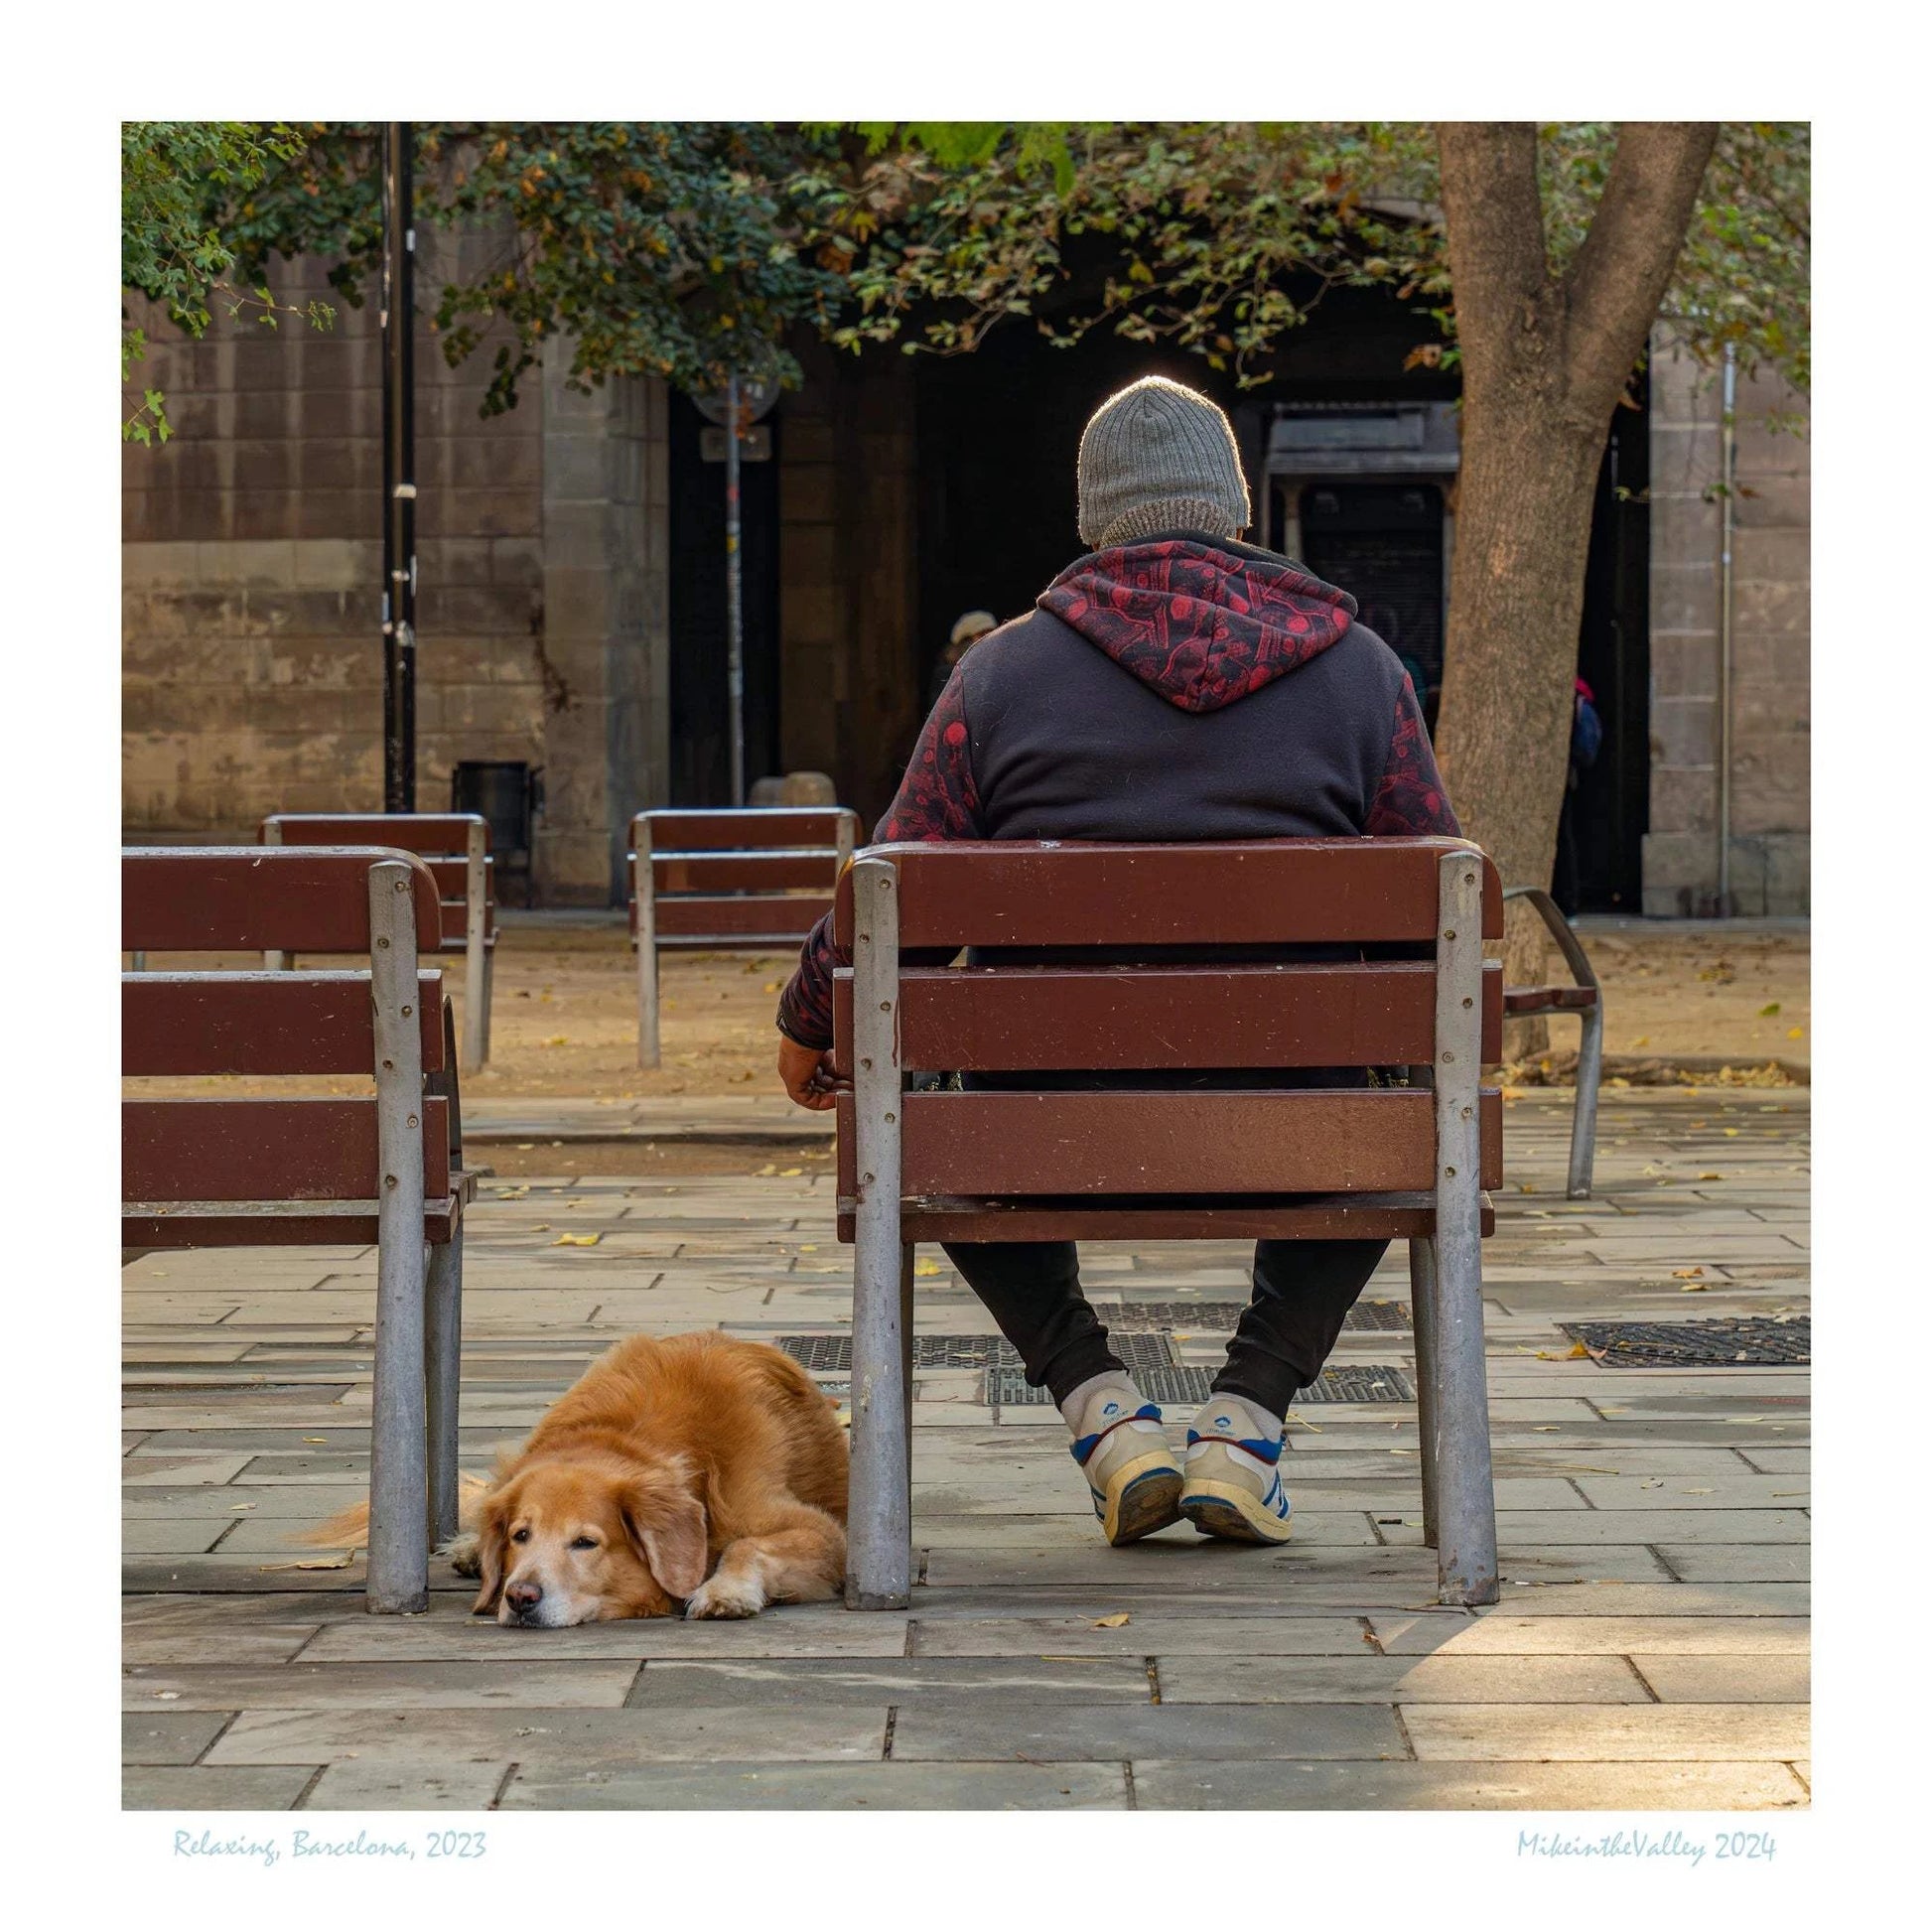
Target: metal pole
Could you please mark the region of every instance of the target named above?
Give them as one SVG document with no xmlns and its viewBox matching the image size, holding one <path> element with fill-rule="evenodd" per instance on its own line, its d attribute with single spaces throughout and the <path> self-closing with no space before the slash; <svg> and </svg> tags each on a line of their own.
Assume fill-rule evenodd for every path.
<svg viewBox="0 0 1932 1932">
<path fill-rule="evenodd" d="M 392 813 L 415 810 L 415 615 L 413 291 L 413 123 L 383 124 L 382 175 L 384 243 L 381 310 L 383 420 L 384 810 Z"/>
<path fill-rule="evenodd" d="M 733 368 L 727 383 L 726 519 L 729 697 L 731 717 L 731 763 L 732 805 L 744 806 L 746 797 L 744 709 L 744 652 L 742 588 L 740 455 L 741 416 L 739 375 Z"/>
<path fill-rule="evenodd" d="M 1731 761 L 1731 703 L 1735 446 L 1736 368 L 1734 345 L 1725 345 L 1721 449 L 1721 517 L 1722 521 L 1719 695 L 1718 917 L 1729 917 L 1732 912 L 1730 881 Z"/>
</svg>

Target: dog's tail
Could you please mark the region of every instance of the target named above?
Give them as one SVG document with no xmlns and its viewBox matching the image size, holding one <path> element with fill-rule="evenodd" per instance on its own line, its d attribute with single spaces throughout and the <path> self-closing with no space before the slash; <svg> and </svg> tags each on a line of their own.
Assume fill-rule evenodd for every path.
<svg viewBox="0 0 1932 1932">
<path fill-rule="evenodd" d="M 297 1533 L 290 1541 L 305 1547 L 320 1548 L 367 1548 L 369 1526 L 369 1504 L 363 1501 L 349 1506 L 318 1525 Z M 461 1528 L 467 1531 L 475 1528 L 481 1511 L 481 1502 L 489 1485 L 485 1478 L 464 1471 L 459 1479 L 459 1519 Z"/>
</svg>

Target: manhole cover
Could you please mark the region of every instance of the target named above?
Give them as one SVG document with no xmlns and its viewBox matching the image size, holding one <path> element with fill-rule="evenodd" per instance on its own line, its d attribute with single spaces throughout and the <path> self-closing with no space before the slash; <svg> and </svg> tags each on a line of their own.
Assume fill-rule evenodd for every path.
<svg viewBox="0 0 1932 1932">
<path fill-rule="evenodd" d="M 1608 1366 L 1646 1366 L 1730 1367 L 1810 1365 L 1810 1321 L 1808 1316 L 1780 1320 L 1767 1317 L 1715 1318 L 1687 1323 L 1585 1322 L 1561 1324 L 1564 1332 L 1583 1344 Z"/>
<path fill-rule="evenodd" d="M 1389 1365 L 1354 1365 L 1324 1370 L 1319 1383 L 1297 1394 L 1297 1406 L 1314 1403 L 1408 1403 L 1416 1400 L 1412 1383 L 1402 1370 Z M 1212 1371 L 1202 1366 L 1134 1369 L 1136 1384 L 1148 1398 L 1164 1405 L 1198 1404 L 1209 1398 Z M 1052 1401 L 1048 1390 L 1029 1387 L 1020 1369 L 999 1366 L 988 1370 L 984 1399 L 989 1407 L 1047 1405 Z"/>
<path fill-rule="evenodd" d="M 969 1368 L 1009 1369 L 1019 1372 L 1020 1356 L 1002 1336 L 925 1334 L 914 1334 L 914 1369 Z M 785 1335 L 774 1338 L 776 1344 L 814 1374 L 851 1374 L 853 1341 L 849 1334 Z M 1135 1375 L 1167 1369 L 1173 1363 L 1171 1346 L 1165 1334 L 1122 1335 L 1116 1351 Z"/>
<path fill-rule="evenodd" d="M 1096 1310 L 1112 1335 L 1144 1331 L 1232 1332 L 1249 1304 L 1233 1302 L 1134 1302 L 1109 1305 L 1096 1303 Z M 1397 1301 L 1361 1301 L 1350 1310 L 1344 1324 L 1345 1331 L 1409 1330 L 1414 1323 L 1409 1303 Z"/>
</svg>

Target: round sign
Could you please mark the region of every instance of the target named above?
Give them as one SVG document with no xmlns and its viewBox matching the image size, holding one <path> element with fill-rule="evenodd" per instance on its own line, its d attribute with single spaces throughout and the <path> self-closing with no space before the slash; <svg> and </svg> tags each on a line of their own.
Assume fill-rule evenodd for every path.
<svg viewBox="0 0 1932 1932">
<path fill-rule="evenodd" d="M 776 402 L 782 386 L 774 376 L 752 377 L 740 375 L 739 394 L 743 421 L 749 424 L 760 420 Z M 726 425 L 729 415 L 727 392 L 722 389 L 692 396 L 692 400 L 706 419 L 715 424 Z"/>
</svg>

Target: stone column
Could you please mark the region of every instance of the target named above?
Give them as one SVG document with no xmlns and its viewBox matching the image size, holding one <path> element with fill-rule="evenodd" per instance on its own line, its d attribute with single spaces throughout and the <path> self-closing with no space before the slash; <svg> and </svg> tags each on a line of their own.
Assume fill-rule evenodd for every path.
<svg viewBox="0 0 1932 1932">
<path fill-rule="evenodd" d="M 1809 910 L 1809 454 L 1807 401 L 1773 375 L 1738 382 L 1732 554 L 1730 887 L 1734 910 L 1741 915 L 1797 915 Z M 1696 915 L 1717 909 L 1721 722 L 1722 378 L 1666 339 L 1654 345 L 1651 371 L 1651 787 L 1643 863 L 1643 910 L 1653 916 Z"/>
<path fill-rule="evenodd" d="M 535 865 L 539 897 L 549 903 L 604 904 L 621 896 L 623 840 L 631 812 L 666 800 L 668 764 L 668 641 L 666 621 L 668 534 L 667 404 L 662 383 L 641 378 L 616 378 L 586 396 L 566 386 L 570 346 L 560 342 L 543 357 L 543 606 L 536 641 L 547 689 L 544 761 L 545 812 L 537 834 Z"/>
</svg>

